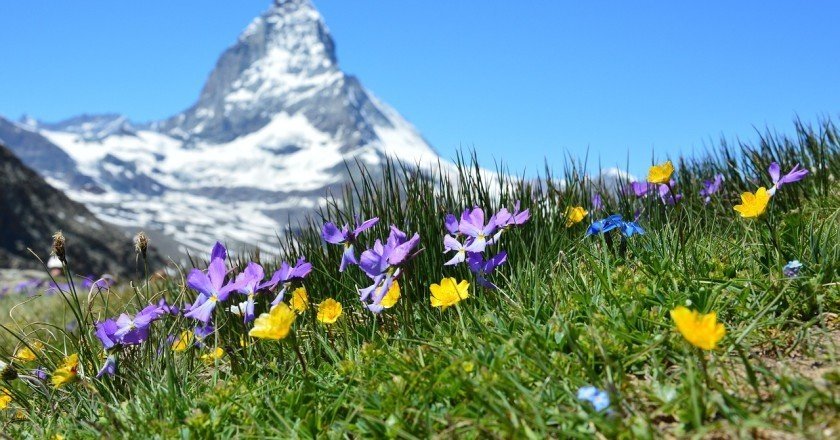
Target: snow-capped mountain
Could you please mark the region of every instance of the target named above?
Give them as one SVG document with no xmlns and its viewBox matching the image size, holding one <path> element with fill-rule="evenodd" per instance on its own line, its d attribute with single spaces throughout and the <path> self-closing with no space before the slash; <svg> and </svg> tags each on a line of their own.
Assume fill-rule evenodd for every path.
<svg viewBox="0 0 840 440">
<path fill-rule="evenodd" d="M 390 107 L 375 98 L 358 80 L 339 69 L 334 43 L 321 16 L 309 0 L 276 0 L 267 11 L 253 21 L 220 57 L 194 106 L 164 121 L 136 125 L 121 115 L 83 115 L 56 123 L 43 123 L 27 117 L 16 123 L 0 124 L 0 137 L 29 165 L 75 200 L 84 203 L 101 219 L 124 226 L 163 232 L 188 249 L 206 249 L 216 238 L 271 249 L 284 225 L 299 219 L 321 203 L 327 188 L 346 183 L 345 161 L 376 167 L 389 155 L 409 163 L 435 163 L 439 158 L 415 128 Z"/>
</svg>

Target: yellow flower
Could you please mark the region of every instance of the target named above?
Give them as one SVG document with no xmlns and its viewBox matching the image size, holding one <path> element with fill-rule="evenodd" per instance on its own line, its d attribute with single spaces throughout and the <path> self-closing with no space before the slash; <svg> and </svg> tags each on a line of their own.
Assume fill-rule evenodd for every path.
<svg viewBox="0 0 840 440">
<path fill-rule="evenodd" d="M 576 207 L 568 207 L 565 213 L 566 220 L 565 225 L 566 228 L 569 228 L 576 224 L 580 222 L 585 218 L 588 213 L 583 207 L 578 206 Z"/>
<path fill-rule="evenodd" d="M 335 323 L 342 313 L 342 305 L 330 297 L 319 304 L 317 316 L 318 321 L 325 324 L 331 324 Z"/>
<path fill-rule="evenodd" d="M 192 345 L 194 337 L 193 332 L 184 330 L 179 336 L 172 344 L 171 349 L 176 352 L 182 352 L 188 349 Z"/>
<path fill-rule="evenodd" d="M 401 289 L 398 281 L 394 280 L 385 296 L 384 296 L 379 304 L 385 308 L 390 308 L 394 306 L 398 301 L 401 297 Z M 376 293 L 378 294 L 381 289 L 381 286 Z"/>
<path fill-rule="evenodd" d="M 74 353 L 64 359 L 63 364 L 53 372 L 51 380 L 53 387 L 58 388 L 66 384 L 74 382 L 77 378 L 78 362 L 78 355 Z"/>
<path fill-rule="evenodd" d="M 292 297 L 290 301 L 291 307 L 294 311 L 298 313 L 302 313 L 308 309 L 309 301 L 307 291 L 305 287 L 299 287 L 292 292 Z"/>
<path fill-rule="evenodd" d="M 439 284 L 433 284 L 430 286 L 431 296 L 431 305 L 434 307 L 439 307 L 443 310 L 458 303 L 458 302 L 469 297 L 468 291 L 469 283 L 465 279 L 457 284 L 455 278 L 443 278 Z"/>
<path fill-rule="evenodd" d="M 214 363 L 215 361 L 223 358 L 226 352 L 221 347 L 217 347 L 211 352 L 203 355 L 199 358 L 207 363 Z"/>
<path fill-rule="evenodd" d="M 43 344 L 39 341 L 33 341 L 28 346 L 24 346 L 18 349 L 14 357 L 18 360 L 24 362 L 28 362 L 36 360 L 37 356 L 36 352 L 40 352 L 43 348 Z"/>
<path fill-rule="evenodd" d="M 475 366 L 473 362 L 469 361 L 463 361 L 461 365 L 462 369 L 465 373 L 470 373 L 474 371 Z"/>
<path fill-rule="evenodd" d="M 284 303 L 280 303 L 272 307 L 269 313 L 263 313 L 255 320 L 254 327 L 249 331 L 249 336 L 264 339 L 272 339 L 276 340 L 283 339 L 287 336 L 294 321 L 296 316 L 290 307 Z"/>
<path fill-rule="evenodd" d="M 742 204 L 734 206 L 734 210 L 740 213 L 743 218 L 756 218 L 764 213 L 769 202 L 770 196 L 765 187 L 761 187 L 754 193 L 746 192 L 742 193 L 741 198 Z"/>
<path fill-rule="evenodd" d="M 661 164 L 652 166 L 649 168 L 648 179 L 647 177 L 648 182 L 656 184 L 668 184 L 672 175 L 674 171 L 674 167 L 670 160 Z"/>
<path fill-rule="evenodd" d="M 0 410 L 3 410 L 7 408 L 9 404 L 12 400 L 12 398 L 8 391 L 4 388 L 0 388 Z"/>
<path fill-rule="evenodd" d="M 692 311 L 682 306 L 680 306 L 670 311 L 670 315 L 676 324 L 677 328 L 684 338 L 697 347 L 706 350 L 713 350 L 726 333 L 723 323 L 717 323 L 716 313 L 712 312 L 708 314 L 701 314 L 696 311 Z"/>
</svg>

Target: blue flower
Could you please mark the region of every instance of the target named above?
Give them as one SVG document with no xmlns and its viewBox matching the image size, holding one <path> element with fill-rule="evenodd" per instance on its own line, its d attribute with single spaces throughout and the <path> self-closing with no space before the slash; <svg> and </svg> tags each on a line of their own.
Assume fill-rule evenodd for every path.
<svg viewBox="0 0 840 440">
<path fill-rule="evenodd" d="M 786 264 L 783 268 L 783 274 L 789 278 L 798 276 L 800 271 L 803 266 L 804 265 L 797 260 L 792 260 Z"/>
<path fill-rule="evenodd" d="M 645 232 L 643 228 L 637 223 L 633 221 L 624 221 L 620 214 L 614 214 L 604 219 L 593 222 L 587 230 L 586 236 L 605 233 L 618 228 L 625 237 L 630 237 L 637 234 L 644 234 Z"/>
<path fill-rule="evenodd" d="M 593 386 L 588 385 L 580 388 L 577 393 L 577 398 L 582 401 L 591 403 L 596 411 L 600 412 L 608 408 L 610 404 L 610 399 L 608 393 Z"/>
</svg>

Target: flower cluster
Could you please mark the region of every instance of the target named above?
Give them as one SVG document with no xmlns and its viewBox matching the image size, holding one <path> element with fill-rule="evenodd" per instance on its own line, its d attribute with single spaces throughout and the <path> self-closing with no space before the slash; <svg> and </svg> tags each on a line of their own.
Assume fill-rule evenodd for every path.
<svg viewBox="0 0 840 440">
<path fill-rule="evenodd" d="M 506 251 L 501 251 L 486 259 L 484 254 L 488 247 L 499 243 L 502 236 L 505 232 L 525 224 L 530 220 L 530 213 L 529 209 L 521 210 L 519 200 L 514 205 L 512 212 L 504 207 L 485 221 L 485 211 L 478 207 L 464 210 L 461 215 L 460 220 L 453 214 L 446 214 L 444 221 L 444 227 L 449 233 L 443 237 L 444 253 L 454 252 L 454 255 L 443 265 L 451 266 L 466 262 L 471 272 L 475 274 L 477 283 L 483 287 L 496 290 L 497 286 L 488 280 L 487 276 L 508 260 Z"/>
<path fill-rule="evenodd" d="M 385 299 L 387 295 L 393 297 L 392 293 L 396 288 L 396 297 L 399 298 L 399 285 L 396 281 L 403 275 L 406 266 L 417 254 L 416 249 L 420 241 L 420 236 L 416 233 L 409 238 L 407 234 L 395 226 L 391 224 L 389 234 L 384 243 L 379 238 L 374 242 L 373 246 L 362 252 L 358 259 L 355 255 L 355 249 L 358 244 L 357 239 L 359 234 L 377 224 L 379 219 L 373 218 L 363 222 L 353 229 L 346 225 L 340 229 L 334 224 L 330 222 L 324 223 L 321 235 L 325 242 L 332 244 L 341 244 L 345 248 L 342 256 L 342 260 L 339 266 L 339 271 L 343 271 L 350 265 L 357 265 L 372 281 L 372 285 L 358 289 L 361 301 L 372 313 L 378 313 L 394 305 Z"/>
<path fill-rule="evenodd" d="M 808 174 L 808 170 L 800 168 L 799 164 L 794 165 L 793 169 L 782 177 L 779 163 L 772 162 L 768 169 L 773 185 L 769 190 L 762 186 L 757 189 L 754 193 L 748 192 L 741 193 L 741 204 L 734 206 L 734 210 L 740 214 L 743 218 L 756 218 L 762 215 L 766 210 L 770 200 L 783 185 L 800 181 L 804 179 Z"/>
</svg>

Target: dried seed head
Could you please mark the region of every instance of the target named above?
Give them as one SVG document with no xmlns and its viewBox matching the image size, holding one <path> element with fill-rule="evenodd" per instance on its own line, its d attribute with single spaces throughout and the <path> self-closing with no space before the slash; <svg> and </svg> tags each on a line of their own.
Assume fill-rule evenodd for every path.
<svg viewBox="0 0 840 440">
<path fill-rule="evenodd" d="M 66 241 L 62 231 L 57 231 L 53 236 L 52 254 L 56 256 L 63 264 L 66 264 L 66 249 L 65 247 Z"/>
<path fill-rule="evenodd" d="M 135 236 L 134 241 L 135 247 L 135 251 L 139 254 L 145 259 L 146 258 L 149 241 L 148 237 L 145 233 L 141 231 Z"/>
<path fill-rule="evenodd" d="M 14 380 L 18 377 L 17 371 L 12 364 L 0 361 L 0 379 L 7 382 Z"/>
</svg>

